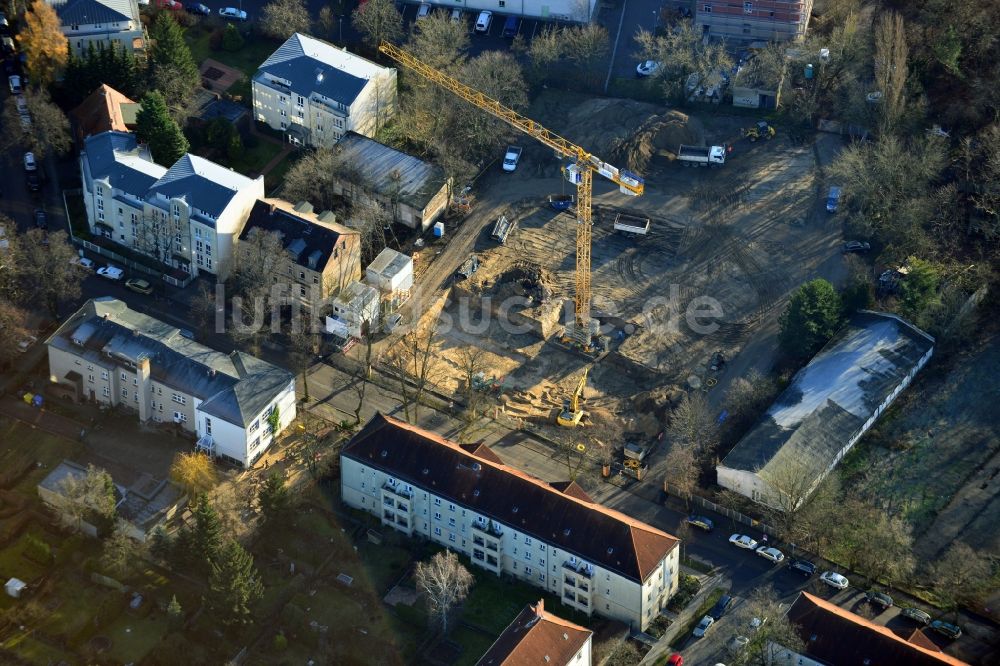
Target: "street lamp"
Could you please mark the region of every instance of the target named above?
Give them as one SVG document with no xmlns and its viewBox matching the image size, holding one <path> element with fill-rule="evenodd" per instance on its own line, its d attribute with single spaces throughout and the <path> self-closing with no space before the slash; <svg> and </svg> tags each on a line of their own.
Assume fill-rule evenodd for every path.
<svg viewBox="0 0 1000 666">
<path fill-rule="evenodd" d="M 338 40 L 341 44 L 343 43 L 342 34 L 342 26 L 343 16 L 339 16 L 338 19 L 338 35 L 339 39 Z"/>
</svg>

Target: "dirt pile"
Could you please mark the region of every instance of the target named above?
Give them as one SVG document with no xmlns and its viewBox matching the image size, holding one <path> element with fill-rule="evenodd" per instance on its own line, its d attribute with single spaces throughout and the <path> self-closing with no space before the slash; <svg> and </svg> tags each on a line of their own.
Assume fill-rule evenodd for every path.
<svg viewBox="0 0 1000 666">
<path fill-rule="evenodd" d="M 671 159 L 674 151 L 682 143 L 700 145 L 704 133 L 699 122 L 683 113 L 652 104 L 632 100 L 608 98 L 580 99 L 571 95 L 549 95 L 541 95 L 530 112 L 548 127 L 558 128 L 563 136 L 617 166 L 640 172 L 648 168 L 652 158 L 657 155 Z"/>
</svg>

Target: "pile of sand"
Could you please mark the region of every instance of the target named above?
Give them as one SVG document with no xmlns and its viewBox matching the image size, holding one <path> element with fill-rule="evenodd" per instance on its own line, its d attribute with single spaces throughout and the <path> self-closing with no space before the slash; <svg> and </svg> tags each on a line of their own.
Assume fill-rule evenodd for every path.
<svg viewBox="0 0 1000 666">
<path fill-rule="evenodd" d="M 652 158 L 657 155 L 671 159 L 674 152 L 681 143 L 701 145 L 703 132 L 699 122 L 683 113 L 652 104 L 625 99 L 603 98 L 590 99 L 569 95 L 543 94 L 529 111 L 542 123 L 558 131 L 564 137 L 617 166 L 640 172 L 648 168 Z"/>
</svg>

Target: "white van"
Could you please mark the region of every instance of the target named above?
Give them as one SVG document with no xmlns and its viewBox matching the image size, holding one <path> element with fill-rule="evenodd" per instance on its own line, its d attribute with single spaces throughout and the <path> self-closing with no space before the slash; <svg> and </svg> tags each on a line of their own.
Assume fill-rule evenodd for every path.
<svg viewBox="0 0 1000 666">
<path fill-rule="evenodd" d="M 487 33 L 490 27 L 492 19 L 492 11 L 482 11 L 477 18 L 475 30 L 476 32 Z"/>
</svg>

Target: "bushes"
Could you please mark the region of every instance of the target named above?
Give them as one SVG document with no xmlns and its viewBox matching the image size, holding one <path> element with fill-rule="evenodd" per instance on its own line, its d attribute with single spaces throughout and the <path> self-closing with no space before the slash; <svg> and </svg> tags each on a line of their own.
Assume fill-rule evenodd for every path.
<svg viewBox="0 0 1000 666">
<path fill-rule="evenodd" d="M 668 604 L 668 609 L 674 612 L 679 612 L 684 609 L 700 589 L 701 583 L 697 577 L 690 575 L 681 575 L 678 590 L 671 598 Z"/>
<path fill-rule="evenodd" d="M 50 545 L 46 542 L 31 534 L 26 537 L 24 549 L 22 553 L 25 557 L 37 563 L 47 566 L 51 564 L 53 559 Z"/>
<path fill-rule="evenodd" d="M 243 48 L 245 41 L 241 34 L 234 24 L 230 23 L 226 27 L 221 40 L 221 45 L 224 50 L 231 52 L 238 51 Z"/>
</svg>

